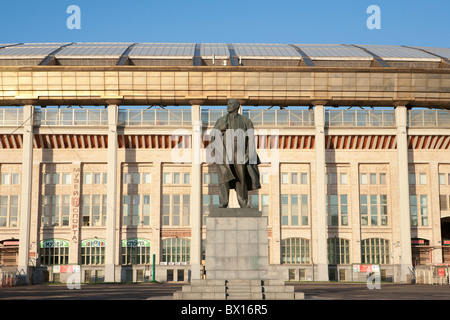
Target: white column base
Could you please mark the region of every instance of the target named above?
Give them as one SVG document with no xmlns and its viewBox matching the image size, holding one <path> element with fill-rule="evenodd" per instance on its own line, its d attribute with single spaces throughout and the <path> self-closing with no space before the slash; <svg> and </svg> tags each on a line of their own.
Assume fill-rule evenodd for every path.
<svg viewBox="0 0 450 320">
<path fill-rule="evenodd" d="M 116 282 L 115 273 L 115 265 L 114 265 L 109 264 L 105 265 L 105 282 Z"/>
<path fill-rule="evenodd" d="M 328 272 L 328 264 L 317 264 L 316 267 L 317 272 L 314 278 L 314 281 L 329 281 Z"/>
</svg>

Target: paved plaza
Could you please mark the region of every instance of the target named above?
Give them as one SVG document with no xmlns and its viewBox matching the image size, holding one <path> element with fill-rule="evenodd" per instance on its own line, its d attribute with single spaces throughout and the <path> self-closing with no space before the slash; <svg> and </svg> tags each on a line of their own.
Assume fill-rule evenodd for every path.
<svg viewBox="0 0 450 320">
<path fill-rule="evenodd" d="M 43 285 L 10 287 L 0 288 L 0 300 L 45 300 L 171 300 L 174 292 L 181 289 L 182 284 L 166 284 L 82 284 L 80 289 L 68 289 L 66 285 Z M 440 285 L 420 285 L 382 284 L 380 289 L 368 289 L 365 283 L 303 283 L 299 284 L 286 284 L 295 286 L 295 292 L 305 292 L 305 300 L 450 300 L 450 286 Z"/>
</svg>

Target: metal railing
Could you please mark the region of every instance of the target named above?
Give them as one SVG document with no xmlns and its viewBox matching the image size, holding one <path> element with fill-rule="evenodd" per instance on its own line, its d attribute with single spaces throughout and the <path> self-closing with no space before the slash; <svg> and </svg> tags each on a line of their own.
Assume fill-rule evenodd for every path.
<svg viewBox="0 0 450 320">
<path fill-rule="evenodd" d="M 284 126 L 307 127 L 314 126 L 314 112 L 311 110 L 253 110 L 247 109 L 242 111 L 242 115 L 248 117 L 253 123 L 255 127 L 266 126 Z M 203 123 L 213 127 L 215 123 L 221 116 L 227 115 L 227 111 L 224 109 L 211 109 L 209 110 L 203 110 L 201 115 Z"/>
<path fill-rule="evenodd" d="M 21 108 L 1 108 L 0 111 L 0 126 L 18 126 L 22 124 L 23 122 L 23 109 Z"/>
<path fill-rule="evenodd" d="M 187 126 L 192 124 L 191 117 L 191 109 L 123 109 L 119 110 L 118 121 L 118 126 L 144 126 L 148 125 L 153 126 L 167 125 L 178 126 Z"/>
<path fill-rule="evenodd" d="M 333 127 L 396 127 L 395 114 L 394 110 L 325 110 L 325 122 L 326 126 Z"/>
<path fill-rule="evenodd" d="M 450 111 L 446 110 L 408 110 L 408 126 L 411 127 L 450 127 Z"/>
<path fill-rule="evenodd" d="M 84 125 L 89 126 L 102 125 L 108 125 L 107 110 L 103 109 L 46 109 L 39 109 L 35 111 L 35 119 L 34 124 L 37 126 L 73 126 Z"/>
<path fill-rule="evenodd" d="M 108 113 L 106 109 L 78 109 L 68 108 L 64 109 L 42 108 L 35 110 L 35 116 L 34 125 L 39 126 L 108 126 Z M 119 126 L 192 126 L 191 109 L 133 109 L 119 109 L 118 122 Z M 396 127 L 395 110 L 325 110 L 325 125 L 329 127 Z M 278 110 L 244 109 L 242 114 L 252 120 L 255 127 L 270 127 L 274 126 L 285 127 L 314 127 L 314 110 Z M 408 110 L 408 127 L 431 127 L 450 128 L 450 110 L 438 110 L 434 109 L 424 110 Z M 22 108 L 0 108 L 0 126 L 21 126 L 24 121 Z M 227 113 L 226 109 L 204 109 L 201 113 L 201 119 L 204 125 L 213 126 L 218 119 Z"/>
</svg>

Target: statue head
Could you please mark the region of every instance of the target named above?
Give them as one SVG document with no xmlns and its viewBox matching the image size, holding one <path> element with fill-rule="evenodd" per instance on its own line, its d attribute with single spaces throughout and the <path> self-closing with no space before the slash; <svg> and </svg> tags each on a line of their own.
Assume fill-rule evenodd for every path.
<svg viewBox="0 0 450 320">
<path fill-rule="evenodd" d="M 230 113 L 238 109 L 239 109 L 240 105 L 239 101 L 236 99 L 229 99 L 227 105 L 227 111 Z"/>
</svg>

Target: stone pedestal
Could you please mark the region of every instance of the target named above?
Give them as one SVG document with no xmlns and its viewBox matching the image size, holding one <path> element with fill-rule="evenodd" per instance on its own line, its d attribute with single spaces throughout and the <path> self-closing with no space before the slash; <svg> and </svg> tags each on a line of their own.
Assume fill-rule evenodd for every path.
<svg viewBox="0 0 450 320">
<path fill-rule="evenodd" d="M 269 265 L 268 256 L 268 250 L 267 217 L 262 217 L 261 212 L 255 209 L 245 208 L 221 208 L 213 210 L 207 219 L 206 234 L 206 279 L 197 280 L 193 278 L 190 285 L 183 286 L 181 291 L 175 292 L 173 298 L 179 300 L 243 300 L 304 299 L 304 294 L 300 292 L 294 292 L 294 286 L 285 286 L 284 280 L 269 279 L 268 274 Z"/>
<path fill-rule="evenodd" d="M 262 217 L 260 212 L 256 209 L 244 208 L 219 208 L 213 210 L 207 219 L 206 236 L 206 258 L 205 263 L 206 275 L 206 279 L 243 279 L 247 280 L 256 279 L 260 280 L 267 279 L 269 262 L 268 261 L 268 255 L 267 217 Z"/>
</svg>

